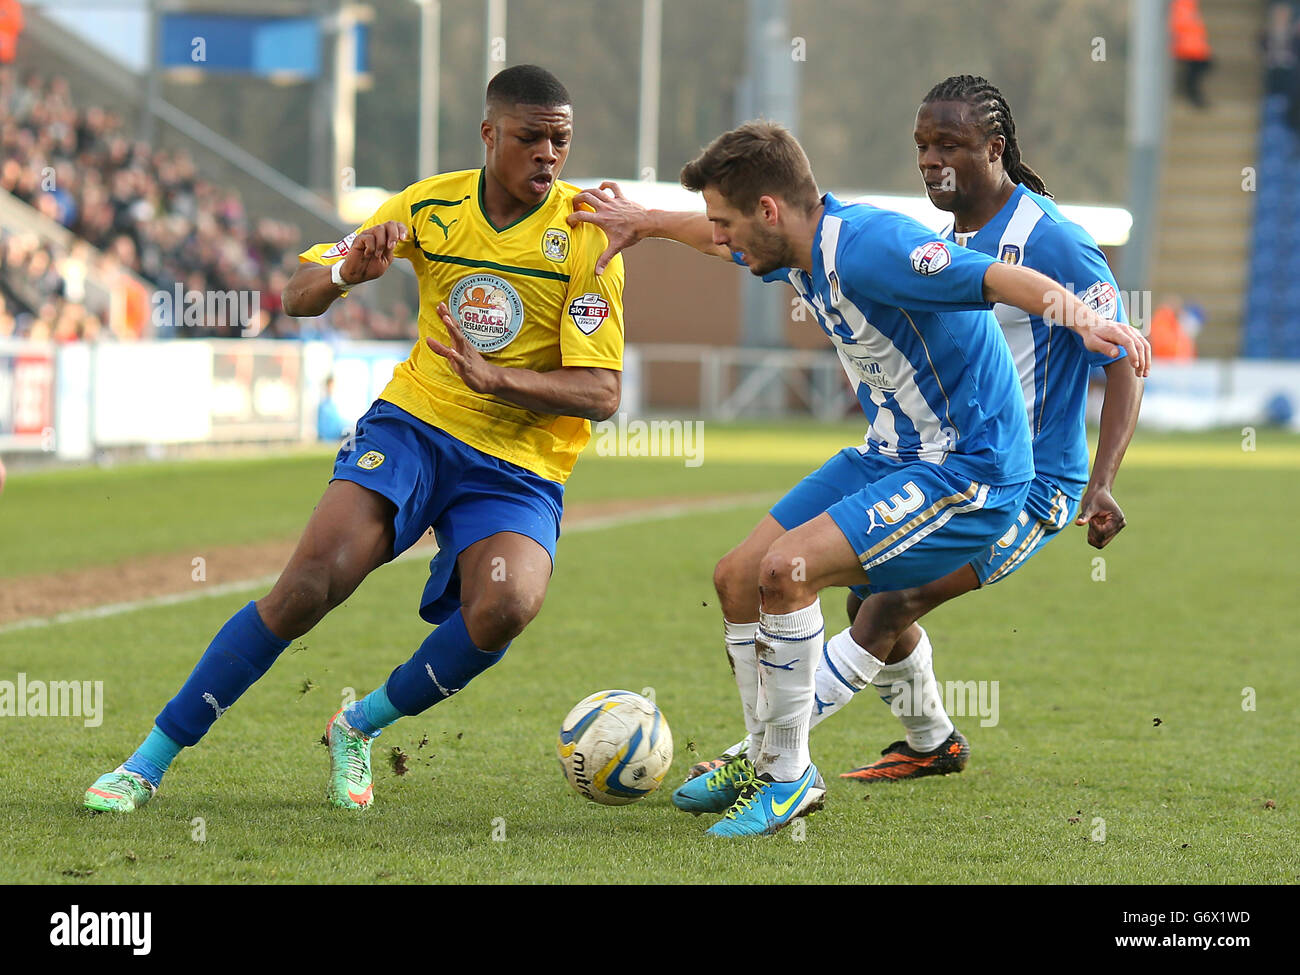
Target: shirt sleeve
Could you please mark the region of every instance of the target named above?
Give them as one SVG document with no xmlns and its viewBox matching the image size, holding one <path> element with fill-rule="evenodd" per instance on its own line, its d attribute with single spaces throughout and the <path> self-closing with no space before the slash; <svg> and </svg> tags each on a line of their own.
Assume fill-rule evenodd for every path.
<svg viewBox="0 0 1300 975">
<path fill-rule="evenodd" d="M 605 236 L 594 227 L 584 235 L 583 250 L 574 266 L 560 320 L 560 345 L 562 365 L 566 367 L 592 367 L 622 370 L 624 339 L 623 291 L 625 276 L 622 255 L 615 255 L 600 276 L 595 275 L 595 260 L 605 248 Z"/>
<path fill-rule="evenodd" d="M 316 244 L 299 254 L 299 260 L 303 263 L 313 263 L 328 266 L 346 258 L 356 237 L 365 230 L 390 221 L 404 225 L 407 229 L 407 239 L 397 243 L 394 250 L 395 258 L 409 258 L 413 252 L 414 236 L 411 224 L 411 218 L 404 194 L 399 194 L 388 199 L 364 222 L 355 230 L 337 242 Z"/>
<path fill-rule="evenodd" d="M 1125 324 L 1130 322 L 1115 279 L 1104 255 L 1088 233 L 1075 223 L 1050 224 L 1048 241 L 1032 242 L 1030 253 L 1041 252 L 1048 256 L 1038 269 L 1071 290 L 1082 301 L 1101 317 Z M 1105 365 L 1128 355 L 1122 347 L 1115 356 L 1087 351 L 1089 366 Z"/>
<path fill-rule="evenodd" d="M 992 257 L 942 239 L 915 220 L 892 211 L 877 210 L 870 219 L 849 229 L 837 244 L 836 261 L 841 287 L 870 301 L 911 310 L 938 311 L 989 309 L 991 305 L 983 297 L 983 283 L 988 267 L 996 262 Z"/>
</svg>

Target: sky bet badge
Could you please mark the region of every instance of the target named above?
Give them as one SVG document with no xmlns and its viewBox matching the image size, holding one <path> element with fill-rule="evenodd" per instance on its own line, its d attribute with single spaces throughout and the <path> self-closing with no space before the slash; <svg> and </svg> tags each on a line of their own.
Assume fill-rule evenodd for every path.
<svg viewBox="0 0 1300 975">
<path fill-rule="evenodd" d="M 591 335 L 603 323 L 610 313 L 609 303 L 598 293 L 588 293 L 575 298 L 569 306 L 568 312 L 577 327 L 586 335 Z"/>
</svg>

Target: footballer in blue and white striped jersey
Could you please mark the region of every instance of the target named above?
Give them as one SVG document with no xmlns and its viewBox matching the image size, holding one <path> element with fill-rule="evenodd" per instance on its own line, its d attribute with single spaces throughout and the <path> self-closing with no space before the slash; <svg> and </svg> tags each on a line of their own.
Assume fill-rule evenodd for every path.
<svg viewBox="0 0 1300 975">
<path fill-rule="evenodd" d="M 996 304 L 993 308 L 1015 362 L 1030 423 L 1036 476 L 1053 484 L 1077 502 L 1088 480 L 1089 461 L 1085 422 L 1085 411 L 1089 371 L 1126 356 L 1122 348 L 1114 358 L 1088 351 L 1075 333 L 1008 305 Z M 972 234 L 956 234 L 951 226 L 944 236 L 958 244 L 1010 264 L 1026 266 L 1064 284 L 1103 317 L 1128 323 L 1116 281 L 1099 247 L 1083 228 L 1065 218 L 1052 200 L 1018 185 L 1005 205 L 986 225 Z"/>
<path fill-rule="evenodd" d="M 850 383 L 870 425 L 862 450 L 906 463 L 928 461 L 992 486 L 1028 481 L 1034 475 L 1027 420 L 1011 356 L 983 297 L 984 276 L 993 259 L 986 255 L 944 243 L 920 223 L 898 213 L 863 204 L 844 204 L 828 193 L 823 198 L 824 211 L 813 244 L 813 271 L 784 268 L 762 275 L 765 281 L 787 280 L 815 313 L 817 322 L 835 346 Z"/>
</svg>

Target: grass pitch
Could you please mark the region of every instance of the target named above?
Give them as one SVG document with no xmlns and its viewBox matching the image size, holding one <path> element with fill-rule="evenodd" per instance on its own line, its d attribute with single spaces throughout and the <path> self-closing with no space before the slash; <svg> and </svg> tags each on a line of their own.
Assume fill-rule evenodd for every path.
<svg viewBox="0 0 1300 975">
<path fill-rule="evenodd" d="M 75 718 L 2 717 L 0 881 L 29 883 L 438 882 L 897 882 L 1294 883 L 1300 876 L 1292 850 L 1296 819 L 1295 717 L 1300 696 L 1295 650 L 1294 482 L 1300 454 L 1296 439 L 1263 433 L 1253 453 L 1236 436 L 1141 438 L 1131 450 L 1116 492 L 1131 526 L 1101 554 L 1073 527 L 1007 581 L 938 610 L 929 620 L 939 680 L 998 682 L 998 720 L 957 717 L 974 750 L 964 774 L 869 789 L 833 778 L 900 736 L 898 723 L 878 700 L 860 699 L 813 734 L 813 755 L 830 782 L 830 804 L 801 831 L 738 845 L 704 838 L 709 819 L 681 815 L 667 799 L 688 764 L 737 738 L 740 712 L 722 651 L 711 566 L 766 510 L 759 504 L 637 521 L 566 533 L 546 608 L 502 662 L 453 699 L 389 729 L 376 743 L 376 806 L 359 816 L 326 806 L 323 727 L 348 688 L 364 695 L 409 655 L 428 630 L 415 613 L 426 567 L 418 560 L 387 566 L 284 656 L 195 749 L 181 753 L 154 802 L 131 817 L 92 816 L 79 807 L 85 786 L 132 751 L 219 625 L 257 591 L 0 634 L 0 679 L 103 680 L 105 711 L 98 728 Z M 296 534 L 323 486 L 330 459 L 317 455 L 13 476 L 0 503 L 0 577 L 12 578 L 191 547 Z M 568 502 L 779 492 L 859 432 L 856 427 L 709 427 L 703 466 L 686 469 L 681 460 L 584 457 L 570 486 Z M 604 687 L 652 688 L 676 738 L 677 760 L 662 792 L 628 808 L 596 807 L 566 787 L 554 756 L 557 723 L 580 697 Z M 844 625 L 839 592 L 822 600 L 831 631 Z"/>
</svg>

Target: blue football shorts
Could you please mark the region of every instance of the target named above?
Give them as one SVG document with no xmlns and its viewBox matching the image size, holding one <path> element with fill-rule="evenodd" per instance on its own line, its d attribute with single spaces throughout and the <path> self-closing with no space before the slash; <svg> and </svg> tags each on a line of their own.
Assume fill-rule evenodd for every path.
<svg viewBox="0 0 1300 975">
<path fill-rule="evenodd" d="M 564 485 L 544 478 L 517 465 L 492 457 L 386 401 L 378 400 L 358 422 L 353 441 L 338 452 L 331 478 L 352 481 L 383 496 L 395 504 L 393 557 L 409 548 L 433 527 L 439 550 L 430 563 L 430 576 L 421 599 L 420 614 L 428 623 L 442 623 L 460 606 L 460 582 L 456 564 L 459 554 L 478 541 L 500 532 L 514 532 L 530 538 L 547 550 L 553 567 L 562 514 Z"/>
<path fill-rule="evenodd" d="M 773 517 L 787 531 L 827 512 L 853 547 L 868 577 L 867 592 L 892 591 L 916 587 L 936 580 L 982 556 L 1004 535 L 1023 507 L 1030 481 L 999 487 L 977 482 L 938 465 L 923 462 L 905 463 L 846 447 L 798 484 L 770 510 Z"/>
<path fill-rule="evenodd" d="M 1049 481 L 1036 478 L 1031 484 L 1029 494 L 1022 510 L 1004 534 L 979 557 L 971 562 L 981 586 L 1001 581 L 1017 569 L 1075 519 L 1081 501 L 1066 494 Z"/>
</svg>

